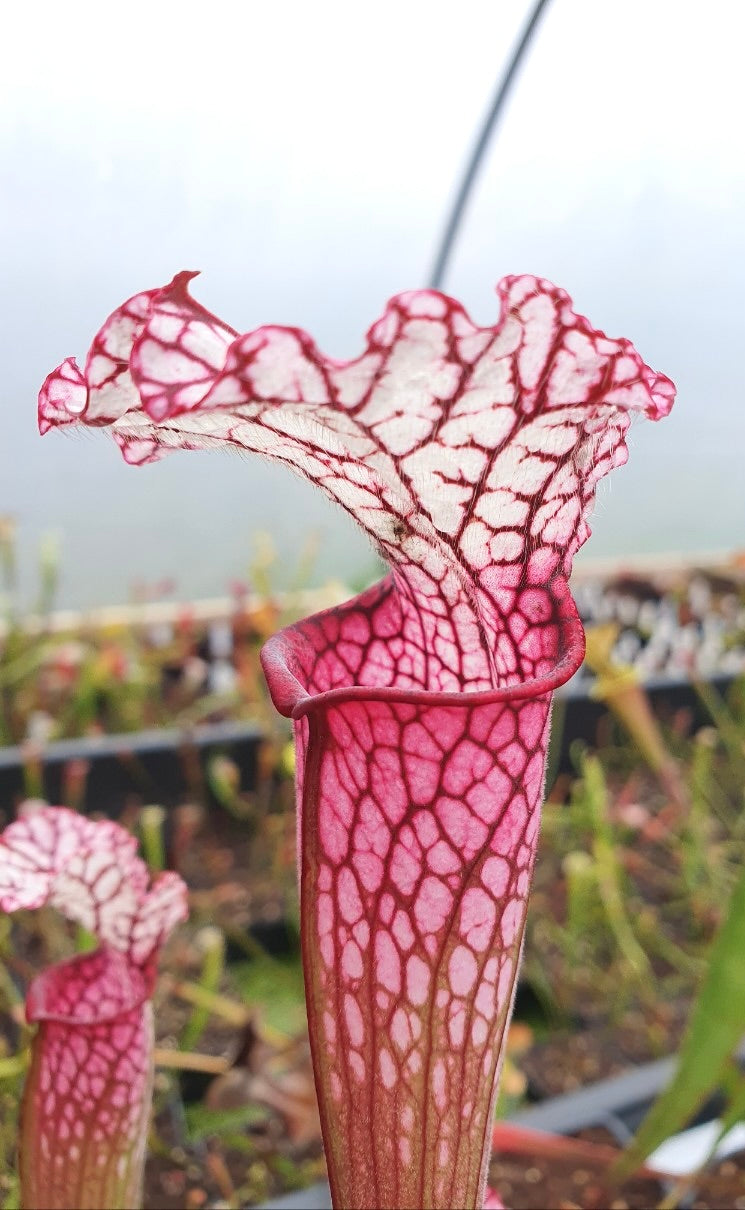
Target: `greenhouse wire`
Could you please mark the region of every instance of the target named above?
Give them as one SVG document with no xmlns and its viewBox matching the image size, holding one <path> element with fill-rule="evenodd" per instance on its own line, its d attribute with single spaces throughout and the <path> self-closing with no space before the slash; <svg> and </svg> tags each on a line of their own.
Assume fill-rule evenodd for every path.
<svg viewBox="0 0 745 1210">
<path fill-rule="evenodd" d="M 428 283 L 430 289 L 440 289 L 446 273 L 450 257 L 474 183 L 486 151 L 522 62 L 533 38 L 548 0 L 538 0 L 532 11 L 509 61 L 506 70 L 500 79 L 492 102 L 478 135 L 451 210 Z"/>
</svg>

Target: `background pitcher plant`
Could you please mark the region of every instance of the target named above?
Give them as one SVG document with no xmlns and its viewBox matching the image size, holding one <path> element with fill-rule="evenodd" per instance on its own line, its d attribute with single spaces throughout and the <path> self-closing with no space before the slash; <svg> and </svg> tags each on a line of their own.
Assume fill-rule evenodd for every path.
<svg viewBox="0 0 745 1210">
<path fill-rule="evenodd" d="M 38 1026 L 24 1095 L 20 1141 L 21 1196 L 24 1208 L 126 1210 L 140 1203 L 153 1082 L 153 1024 L 150 1000 L 160 946 L 177 923 L 187 918 L 186 888 L 178 874 L 160 874 L 151 885 L 146 865 L 136 855 L 137 841 L 127 830 L 109 821 L 92 821 L 70 809 L 29 805 L 24 814 L 0 835 L 0 909 L 10 912 L 50 905 L 95 936 L 99 947 L 46 969 L 30 985 L 26 1001 L 26 1018 Z"/>
</svg>

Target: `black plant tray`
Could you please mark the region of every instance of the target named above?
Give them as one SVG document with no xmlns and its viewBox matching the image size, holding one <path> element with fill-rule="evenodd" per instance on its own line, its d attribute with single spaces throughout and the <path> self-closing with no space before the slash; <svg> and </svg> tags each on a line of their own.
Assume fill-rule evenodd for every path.
<svg viewBox="0 0 745 1210">
<path fill-rule="evenodd" d="M 242 789 L 250 791 L 256 788 L 258 747 L 264 734 L 257 723 L 217 723 L 186 729 L 166 729 L 52 742 L 34 752 L 30 746 L 0 748 L 0 804 L 8 808 L 27 795 L 26 769 L 37 766 L 44 795 L 49 802 L 61 802 L 66 768 L 72 761 L 86 762 L 88 771 L 81 809 L 103 811 L 115 819 L 134 795 L 143 801 L 175 806 L 196 776 L 203 776 L 205 763 L 215 752 L 228 752 L 240 770 Z M 608 710 L 606 704 L 591 697 L 585 680 L 558 690 L 554 701 L 554 741 L 559 750 L 552 760 L 553 773 L 572 772 L 571 747 L 577 739 L 594 745 Z M 692 683 L 682 680 L 659 680 L 644 685 L 656 714 L 669 719 L 679 710 L 686 710 L 695 726 L 710 721 Z M 733 677 L 712 679 L 708 684 L 719 693 L 726 693 L 733 683 Z"/>
<path fill-rule="evenodd" d="M 228 753 L 240 769 L 242 789 L 250 791 L 256 787 L 258 747 L 263 735 L 262 729 L 255 723 L 219 723 L 184 729 L 156 729 L 125 734 L 56 741 L 37 749 L 28 746 L 0 748 L 0 804 L 8 809 L 28 795 L 29 780 L 38 775 L 44 797 L 52 803 L 63 801 L 64 780 L 72 762 L 83 762 L 87 767 L 81 809 L 101 811 L 116 819 L 133 796 L 145 803 L 156 802 L 166 806 L 176 805 L 197 779 L 202 789 L 211 798 L 205 775 L 206 762 L 216 753 Z"/>
<path fill-rule="evenodd" d="M 552 761 L 554 775 L 575 771 L 571 756 L 572 746 L 578 739 L 595 746 L 602 727 L 609 717 L 609 710 L 606 703 L 590 694 L 591 683 L 584 677 L 557 690 L 554 699 L 552 740 L 559 748 Z M 656 717 L 663 721 L 671 721 L 678 712 L 685 711 L 689 717 L 691 726 L 698 727 L 712 723 L 693 682 L 683 679 L 661 678 L 640 683 Z M 736 681 L 733 676 L 712 678 L 706 682 L 707 687 L 720 695 L 726 695 Z"/>
</svg>

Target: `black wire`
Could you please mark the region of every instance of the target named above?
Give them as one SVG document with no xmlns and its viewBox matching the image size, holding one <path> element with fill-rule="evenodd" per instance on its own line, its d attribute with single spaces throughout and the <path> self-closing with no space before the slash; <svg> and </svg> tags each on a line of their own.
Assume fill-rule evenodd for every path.
<svg viewBox="0 0 745 1210">
<path fill-rule="evenodd" d="M 449 217 L 429 281 L 429 289 L 439 289 L 445 275 L 453 245 L 476 177 L 486 150 L 522 61 L 532 39 L 548 0 L 538 0 L 509 61 L 506 71 L 499 82 L 492 104 L 479 133 Z"/>
</svg>

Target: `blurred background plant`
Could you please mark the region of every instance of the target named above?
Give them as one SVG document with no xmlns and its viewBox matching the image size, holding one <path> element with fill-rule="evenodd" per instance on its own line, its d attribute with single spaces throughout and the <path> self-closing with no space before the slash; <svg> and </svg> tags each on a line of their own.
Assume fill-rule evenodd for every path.
<svg viewBox="0 0 745 1210">
<path fill-rule="evenodd" d="M 227 746 L 209 756 L 204 767 L 185 750 L 185 792 L 166 808 L 135 794 L 126 799 L 119 820 L 137 832 L 150 865 L 177 868 L 190 886 L 191 920 L 168 945 L 156 997 L 159 1063 L 147 1202 L 150 1206 L 250 1205 L 319 1177 L 323 1164 L 306 1033 L 297 923 L 293 749 L 288 733 L 267 706 L 258 664 L 258 648 L 270 632 L 307 606 L 298 583 L 294 597 L 274 592 L 272 545 L 261 535 L 249 585 L 236 585 L 218 620 L 169 604 L 170 620 L 157 619 L 163 602 L 141 599 L 126 621 L 75 624 L 46 609 L 21 625 L 7 604 L 1 659 L 4 736 L 25 743 L 28 779 L 43 793 L 45 748 L 54 738 L 167 725 L 190 731 L 217 720 L 257 720 L 256 758 L 249 771 Z M 588 629 L 588 665 L 578 680 L 603 701 L 595 733 L 567 748 L 558 699 L 553 764 L 558 771 L 550 788 L 528 925 L 525 956 L 500 1103 L 500 1114 L 656 1057 L 681 1051 L 679 1083 L 645 1129 L 634 1159 L 687 1121 L 711 1091 L 724 1090 L 724 1123 L 743 1115 L 745 1089 L 734 1058 L 745 1024 L 745 1000 L 740 959 L 745 939 L 745 676 L 697 684 L 697 697 L 660 715 L 638 671 L 618 661 L 624 630 L 601 607 L 599 629 Z M 0 1186 L 8 1208 L 15 1204 L 14 1124 L 29 1042 L 22 1016 L 23 989 L 36 969 L 87 941 L 48 912 L 0 923 Z M 67 805 L 79 805 L 87 773 L 84 761 L 72 759 L 61 782 Z M 12 598 L 12 535 L 3 531 L 7 599 Z M 685 591 L 673 596 L 687 626 Z M 331 584 L 324 590 L 331 601 L 345 590 Z M 622 601 L 612 584 L 605 595 Z"/>
<path fill-rule="evenodd" d="M 36 606 L 30 613 L 21 613 L 16 599 L 16 549 L 12 518 L 0 519 L 0 573 L 2 577 L 2 614 L 0 618 L 0 743 L 8 745 L 30 742 L 41 745 L 63 738 L 130 732 L 155 727 L 182 727 L 227 720 L 261 720 L 268 728 L 276 713 L 269 709 L 258 657 L 261 645 L 274 630 L 301 615 L 308 605 L 307 586 L 319 540 L 314 534 L 307 538 L 293 583 L 280 594 L 273 585 L 278 558 L 268 534 L 255 535 L 255 554 L 245 583 L 232 584 L 229 597 L 206 603 L 201 612 L 169 600 L 175 589 L 170 582 L 133 588 L 131 606 L 85 613 L 53 611 L 59 567 L 59 551 L 52 535 L 45 539 L 39 554 L 39 587 Z M 331 584 L 311 592 L 317 603 L 339 599 L 339 586 Z"/>
</svg>

